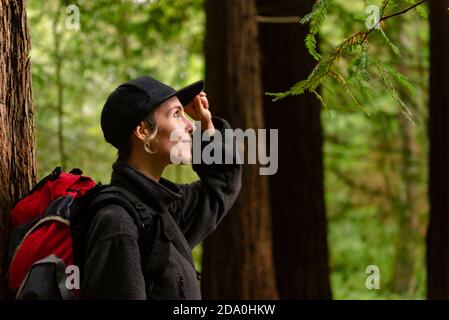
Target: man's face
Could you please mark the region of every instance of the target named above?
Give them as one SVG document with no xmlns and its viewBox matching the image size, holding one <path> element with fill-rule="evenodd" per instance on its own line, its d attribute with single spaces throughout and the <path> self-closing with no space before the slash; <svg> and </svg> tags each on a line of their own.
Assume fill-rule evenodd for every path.
<svg viewBox="0 0 449 320">
<path fill-rule="evenodd" d="M 170 154 L 177 159 L 178 162 L 186 163 L 190 163 L 192 159 L 191 148 L 192 139 L 191 138 L 194 128 L 193 122 L 186 118 L 183 107 L 178 98 L 175 96 L 163 102 L 155 111 L 155 118 L 158 128 L 158 132 L 155 138 L 157 141 L 157 145 L 156 145 L 158 156 L 168 163 L 174 162 L 170 158 Z"/>
</svg>

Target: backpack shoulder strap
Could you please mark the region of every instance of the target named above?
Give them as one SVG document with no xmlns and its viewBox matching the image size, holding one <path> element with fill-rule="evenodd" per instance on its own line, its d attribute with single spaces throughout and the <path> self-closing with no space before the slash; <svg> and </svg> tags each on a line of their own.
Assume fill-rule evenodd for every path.
<svg viewBox="0 0 449 320">
<path fill-rule="evenodd" d="M 143 203 L 135 196 L 125 189 L 115 186 L 109 186 L 99 192 L 88 208 L 88 212 L 92 216 L 102 208 L 111 204 L 117 204 L 124 208 L 127 213 L 131 215 L 137 226 L 139 231 L 139 239 L 138 241 L 141 259 L 142 270 L 146 276 L 152 278 L 160 276 L 166 269 L 168 265 L 169 251 L 169 241 L 164 232 L 163 218 L 160 213 L 153 210 Z"/>
<path fill-rule="evenodd" d="M 146 206 L 136 197 L 131 193 L 124 189 L 116 186 L 110 186 L 100 191 L 88 208 L 88 212 L 94 213 L 98 212 L 102 208 L 111 204 L 116 204 L 122 206 L 131 216 L 133 218 L 139 229 L 148 227 L 151 224 L 154 213 Z"/>
<path fill-rule="evenodd" d="M 171 232 L 168 229 L 170 228 L 170 224 L 167 218 L 168 212 L 165 214 L 156 212 L 143 203 L 131 193 L 124 189 L 116 186 L 111 186 L 109 189 L 110 192 L 115 192 L 120 193 L 133 202 L 133 204 L 142 222 L 143 232 L 141 236 L 143 244 L 141 247 L 141 253 L 147 260 L 147 264 L 146 268 L 150 274 L 162 274 L 166 267 L 164 264 L 160 265 L 153 263 L 158 260 L 164 261 L 167 260 L 168 265 L 168 258 L 164 254 L 170 251 L 167 249 L 168 243 L 171 239 L 173 244 L 176 248 L 192 266 L 195 271 L 199 280 L 199 274 L 191 260 L 190 255 L 176 237 L 173 237 Z M 149 248 L 148 243 L 154 243 L 153 247 Z M 152 229 L 146 226 L 154 224 Z M 153 239 L 147 237 L 152 235 Z M 151 249 L 151 253 L 147 251 Z"/>
</svg>

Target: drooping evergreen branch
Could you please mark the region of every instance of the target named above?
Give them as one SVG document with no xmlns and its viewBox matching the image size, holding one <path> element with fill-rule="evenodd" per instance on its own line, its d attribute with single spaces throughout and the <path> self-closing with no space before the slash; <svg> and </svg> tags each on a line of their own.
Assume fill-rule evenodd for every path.
<svg viewBox="0 0 449 320">
<path fill-rule="evenodd" d="M 372 78 L 367 69 L 369 66 L 373 66 L 374 70 L 379 74 L 384 86 L 388 91 L 406 118 L 412 121 L 412 115 L 405 104 L 398 95 L 393 82 L 397 81 L 411 92 L 414 92 L 414 87 L 404 75 L 400 74 L 390 67 L 381 63 L 378 59 L 370 56 L 366 44 L 368 37 L 374 30 L 378 30 L 383 39 L 396 55 L 400 56 L 400 49 L 392 43 L 384 31 L 380 26 L 380 23 L 394 17 L 405 13 L 425 3 L 428 0 L 422 0 L 416 3 L 415 0 L 407 0 L 412 5 L 398 12 L 389 15 L 385 15 L 386 8 L 389 4 L 390 0 L 384 0 L 380 11 L 381 15 L 378 19 L 376 25 L 365 31 L 359 31 L 354 33 L 339 44 L 329 53 L 321 54 L 317 52 L 317 46 L 315 37 L 325 20 L 333 0 L 318 0 L 313 7 L 312 12 L 303 17 L 301 23 L 310 23 L 310 30 L 305 39 L 305 45 L 311 55 L 317 62 L 315 67 L 306 79 L 298 82 L 287 91 L 279 93 L 266 93 L 274 97 L 274 101 L 294 95 L 300 95 L 307 91 L 313 93 L 322 103 L 326 109 L 323 97 L 318 93 L 317 89 L 327 77 L 336 80 L 338 84 L 344 88 L 347 93 L 355 103 L 361 110 L 365 110 L 359 100 L 354 93 L 351 86 L 355 82 L 362 91 L 370 87 Z M 357 54 L 350 66 L 354 69 L 350 72 L 355 81 L 348 80 L 342 75 L 335 71 L 335 65 L 337 65 L 341 57 L 346 54 L 351 55 Z"/>
<path fill-rule="evenodd" d="M 391 18 L 396 16 L 399 15 L 403 14 L 411 10 L 427 1 L 428 0 L 423 0 L 403 10 L 387 16 L 381 18 L 380 21 L 384 21 Z"/>
<path fill-rule="evenodd" d="M 405 9 L 387 16 L 384 16 L 379 19 L 379 24 L 382 22 L 387 20 L 391 18 L 405 13 L 415 8 L 427 1 L 428 0 L 423 0 Z M 365 33 L 364 42 L 368 36 L 374 29 L 374 28 L 371 29 L 365 32 Z M 388 3 L 388 1 L 386 1 L 383 7 L 382 12 L 384 11 L 386 6 Z"/>
</svg>

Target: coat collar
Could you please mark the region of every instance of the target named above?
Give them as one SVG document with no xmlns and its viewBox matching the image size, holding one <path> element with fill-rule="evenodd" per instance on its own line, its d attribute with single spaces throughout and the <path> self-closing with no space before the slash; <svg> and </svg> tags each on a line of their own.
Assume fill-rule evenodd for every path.
<svg viewBox="0 0 449 320">
<path fill-rule="evenodd" d="M 161 210 L 165 209 L 172 201 L 179 200 L 182 198 L 182 192 L 180 187 L 172 182 L 162 177 L 160 178 L 159 182 L 153 180 L 149 178 L 124 161 L 118 160 L 112 165 L 113 171 L 111 177 L 111 185 L 122 187 L 133 193 L 150 207 L 157 207 Z"/>
</svg>

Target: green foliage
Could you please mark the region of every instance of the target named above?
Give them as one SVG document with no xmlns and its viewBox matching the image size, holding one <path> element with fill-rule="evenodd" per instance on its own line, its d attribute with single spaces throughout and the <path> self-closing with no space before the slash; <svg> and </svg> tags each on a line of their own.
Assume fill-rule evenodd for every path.
<svg viewBox="0 0 449 320">
<path fill-rule="evenodd" d="M 314 34 L 309 33 L 306 37 L 305 39 L 305 43 L 306 47 L 315 60 L 319 61 L 321 58 L 320 54 L 317 53 L 316 43 L 316 39 Z"/>
<path fill-rule="evenodd" d="M 382 28 L 380 28 L 378 29 L 386 43 L 393 51 L 398 57 L 401 57 L 401 55 L 400 51 L 398 47 L 392 43 Z"/>
<path fill-rule="evenodd" d="M 316 48 L 316 40 L 315 35 L 319 32 L 320 28 L 323 24 L 327 15 L 327 12 L 332 2 L 331 0 L 320 0 L 315 3 L 311 12 L 303 17 L 300 22 L 303 24 L 308 23 L 310 24 L 310 33 L 306 36 L 305 41 L 306 48 L 308 49 L 309 53 L 313 56 L 315 60 L 320 60 L 321 56 L 317 53 Z"/>
<path fill-rule="evenodd" d="M 356 32 L 342 41 L 328 53 L 317 53 L 316 35 L 323 26 L 331 7 L 332 1 L 328 0 L 318 0 L 313 7 L 311 12 L 301 20 L 301 24 L 310 23 L 310 30 L 305 39 L 305 45 L 311 56 L 318 62 L 307 79 L 298 82 L 285 92 L 279 93 L 265 93 L 273 97 L 275 101 L 294 95 L 298 95 L 311 91 L 322 103 L 325 108 L 327 107 L 322 96 L 317 93 L 317 88 L 322 85 L 330 78 L 340 85 L 360 111 L 369 114 L 368 110 L 365 105 L 370 97 L 369 91 L 371 87 L 371 82 L 378 78 L 383 84 L 383 89 L 389 93 L 393 100 L 406 118 L 412 121 L 412 114 L 397 92 L 397 84 L 405 86 L 409 91 L 414 92 L 413 84 L 407 78 L 377 58 L 371 57 L 369 53 L 371 42 L 368 41 L 373 30 L 378 30 L 378 33 L 386 44 L 397 56 L 402 57 L 399 48 L 389 38 L 382 27 Z M 389 18 L 386 14 L 388 8 L 397 7 L 400 1 L 388 1 L 384 0 L 380 9 L 380 21 L 383 22 Z M 426 10 L 417 5 L 416 9 L 422 16 L 426 16 Z M 361 21 L 362 14 L 356 14 L 353 21 Z M 418 2 L 412 0 L 407 0 L 408 3 L 413 5 Z M 344 65 L 348 64 L 349 60 L 350 67 L 345 70 Z M 367 1 L 363 1 L 364 5 L 368 5 Z M 375 47 L 375 40 L 373 40 L 373 47 Z M 373 66 L 369 72 L 369 66 Z M 370 76 L 370 72 L 376 74 Z M 405 14 L 406 9 L 402 9 Z M 339 64 L 343 65 L 343 69 Z"/>
<path fill-rule="evenodd" d="M 416 91 L 415 89 L 405 76 L 398 73 L 394 69 L 387 65 L 382 63 L 378 59 L 373 58 L 372 60 L 378 71 L 381 76 L 383 82 L 394 101 L 396 102 L 400 109 L 402 113 L 409 121 L 413 122 L 412 116 L 411 112 L 404 102 L 400 97 L 395 88 L 392 81 L 391 82 L 391 77 L 394 77 L 399 80 L 401 84 L 406 85 L 404 86 L 412 92 Z"/>
<path fill-rule="evenodd" d="M 365 107 L 367 117 L 357 109 L 349 108 L 355 102 L 332 77 L 325 77 L 320 93 L 327 105 L 328 112 L 322 114 L 322 121 L 325 138 L 324 153 L 326 204 L 328 223 L 328 241 L 330 245 L 331 280 L 334 299 L 424 299 L 426 295 L 425 238 L 428 214 L 427 191 L 427 117 L 429 52 L 428 47 L 428 26 L 426 21 L 414 14 L 407 14 L 388 21 L 389 38 L 401 48 L 401 60 L 387 45 L 379 32 L 372 32 L 371 45 L 367 43 L 357 47 L 351 56 L 344 56 L 336 70 L 346 75 L 347 82 Z M 350 7 L 345 0 L 335 0 L 333 8 L 340 10 L 338 16 L 330 16 L 320 35 L 320 47 L 329 52 L 335 48 L 335 41 L 352 31 L 355 23 L 350 14 L 360 11 L 360 7 Z M 378 266 L 381 274 L 379 290 L 369 290 L 365 287 L 366 267 L 373 264 Z M 413 115 L 414 126 L 407 119 L 406 111 L 398 108 L 384 82 L 378 68 Z M 398 278 L 408 265 L 411 269 L 410 288 L 397 289 Z M 402 258 L 404 241 L 408 243 L 410 257 Z M 415 196 L 410 199 L 404 198 L 407 188 L 412 188 Z M 405 180 L 402 174 L 407 166 L 414 173 Z M 412 218 L 415 222 L 412 228 L 403 221 Z M 404 227 L 411 239 L 404 239 Z M 407 157 L 404 148 L 412 154 Z M 405 146 L 409 139 L 411 146 Z"/>
<path fill-rule="evenodd" d="M 311 12 L 303 17 L 300 22 L 303 24 L 308 23 L 310 24 L 310 34 L 316 34 L 318 33 L 326 18 L 328 10 L 332 3 L 332 0 L 318 0 L 314 5 Z"/>
<path fill-rule="evenodd" d="M 426 19 L 427 19 L 429 14 L 427 6 L 416 6 L 415 9 L 416 12 L 422 17 Z M 414 5 L 419 2 L 415 0 L 406 0 L 406 2 L 412 5 Z"/>
</svg>

